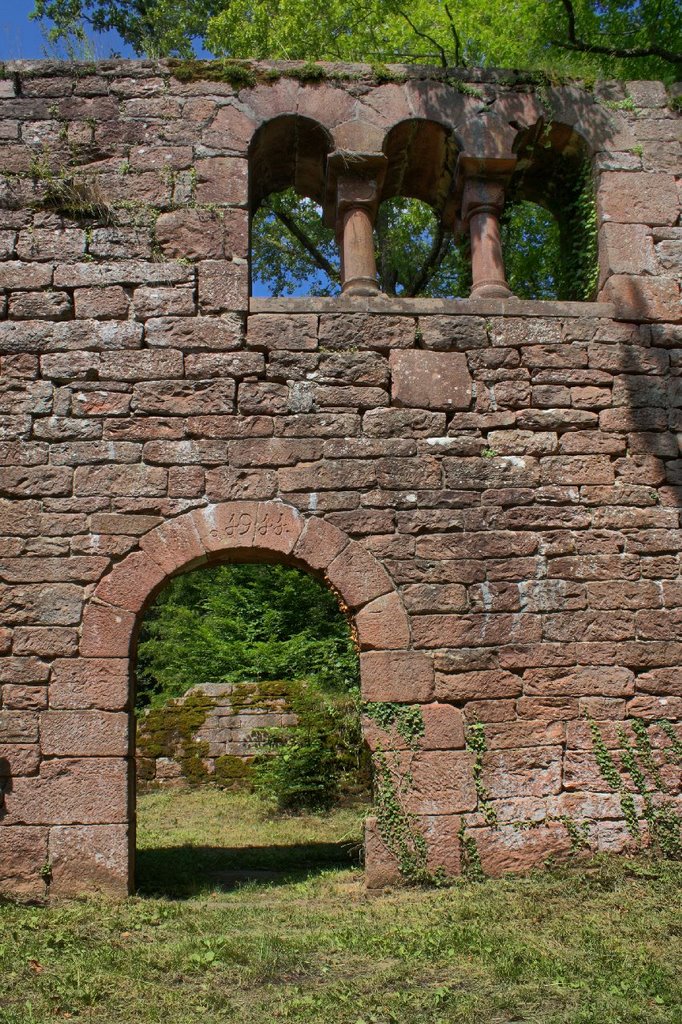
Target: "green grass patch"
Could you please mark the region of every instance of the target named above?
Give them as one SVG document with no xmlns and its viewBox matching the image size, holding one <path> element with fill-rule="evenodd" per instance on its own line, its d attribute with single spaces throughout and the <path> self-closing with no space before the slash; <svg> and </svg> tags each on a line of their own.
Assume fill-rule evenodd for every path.
<svg viewBox="0 0 682 1024">
<path fill-rule="evenodd" d="M 608 857 L 523 878 L 456 883 L 447 890 L 400 889 L 378 896 L 365 893 L 360 870 L 339 856 L 339 849 L 359 840 L 360 807 L 321 815 L 270 818 L 250 794 L 230 794 L 208 790 L 145 795 L 139 802 L 142 887 L 166 887 L 166 896 L 141 895 L 124 901 L 83 900 L 43 907 L 0 905 L 0 1023 L 41 1024 L 67 1020 L 105 1024 L 269 1024 L 279 1021 L 324 1024 L 513 1024 L 680 1024 L 682 931 L 679 911 L 680 863 Z M 210 878 L 232 866 L 276 875 L 229 886 Z M 159 874 L 159 850 L 178 853 L 170 877 Z M 338 851 L 329 858 L 317 855 L 326 845 Z"/>
</svg>

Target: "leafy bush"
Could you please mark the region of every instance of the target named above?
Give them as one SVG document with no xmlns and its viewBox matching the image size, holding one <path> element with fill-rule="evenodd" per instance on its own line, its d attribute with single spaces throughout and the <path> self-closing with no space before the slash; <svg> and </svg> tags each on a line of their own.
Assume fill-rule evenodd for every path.
<svg viewBox="0 0 682 1024">
<path fill-rule="evenodd" d="M 299 682 L 291 685 L 289 693 L 290 705 L 297 718 L 297 724 L 285 728 L 263 729 L 260 736 L 263 751 L 253 764 L 254 789 L 265 799 L 274 804 L 279 811 L 298 811 L 314 809 L 328 809 L 344 793 L 351 795 L 369 789 L 369 767 L 362 743 L 360 720 L 359 690 L 343 696 L 326 694 L 312 683 Z"/>
</svg>

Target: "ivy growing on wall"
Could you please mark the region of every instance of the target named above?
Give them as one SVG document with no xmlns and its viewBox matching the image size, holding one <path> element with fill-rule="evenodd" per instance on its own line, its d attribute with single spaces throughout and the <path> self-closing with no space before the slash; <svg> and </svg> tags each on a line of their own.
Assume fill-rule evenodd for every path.
<svg viewBox="0 0 682 1024">
<path fill-rule="evenodd" d="M 644 819 L 647 825 L 651 846 L 665 858 L 678 859 L 682 857 L 682 822 L 655 761 L 646 723 L 638 718 L 628 720 L 636 739 L 633 745 L 623 725 L 619 727 L 617 733 L 619 745 L 618 754 L 622 769 L 617 764 L 606 744 L 598 724 L 592 719 L 588 719 L 596 761 L 603 779 L 618 794 L 627 829 L 638 844 L 642 846 L 642 828 L 635 798 L 629 787 L 629 779 L 642 801 Z M 651 726 L 660 726 L 668 737 L 674 741 L 674 745 L 663 754 L 675 762 L 680 758 L 676 747 L 679 743 L 669 722 L 653 722 Z"/>
</svg>

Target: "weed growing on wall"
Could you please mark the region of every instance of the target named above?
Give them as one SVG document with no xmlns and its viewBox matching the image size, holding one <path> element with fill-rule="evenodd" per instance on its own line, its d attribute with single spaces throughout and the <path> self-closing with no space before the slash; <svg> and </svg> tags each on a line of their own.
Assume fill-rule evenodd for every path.
<svg viewBox="0 0 682 1024">
<path fill-rule="evenodd" d="M 483 757 L 488 748 L 483 723 L 477 722 L 472 724 L 467 728 L 466 739 L 467 749 L 475 754 L 475 758 L 472 770 L 473 778 L 478 800 L 478 804 L 487 825 L 494 827 L 499 823 L 496 812 L 490 801 L 490 796 L 482 780 L 483 768 Z"/>
<path fill-rule="evenodd" d="M 595 757 L 602 776 L 611 788 L 618 793 L 623 814 L 628 830 L 638 844 L 642 846 L 642 832 L 639 815 L 634 795 L 629 789 L 628 776 L 642 802 L 643 812 L 651 845 L 664 858 L 677 859 L 682 858 L 682 822 L 671 799 L 660 772 L 653 759 L 653 753 L 646 723 L 638 719 L 631 719 L 629 723 L 635 736 L 634 746 L 623 726 L 618 728 L 620 769 L 606 745 L 598 725 L 593 719 L 588 719 L 592 737 Z M 669 738 L 677 739 L 669 723 L 653 722 L 651 726 L 660 726 Z M 673 746 L 663 754 L 673 760 L 679 755 Z"/>
</svg>

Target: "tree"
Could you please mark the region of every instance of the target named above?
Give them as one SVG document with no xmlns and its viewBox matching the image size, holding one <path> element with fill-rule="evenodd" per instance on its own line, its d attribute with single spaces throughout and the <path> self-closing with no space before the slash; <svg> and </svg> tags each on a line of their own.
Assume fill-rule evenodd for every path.
<svg viewBox="0 0 682 1024">
<path fill-rule="evenodd" d="M 345 691 L 358 684 L 358 661 L 347 623 L 332 592 L 304 572 L 277 565 L 230 565 L 197 570 L 176 578 L 160 594 L 145 616 L 138 646 L 138 704 L 160 703 L 183 694 L 192 686 L 203 683 L 309 679 L 327 690 Z"/>
<path fill-rule="evenodd" d="M 83 40 L 88 30 L 116 29 L 140 56 L 192 55 L 196 41 L 217 56 L 248 58 L 336 60 L 382 62 L 435 63 L 447 66 L 481 65 L 519 68 L 582 76 L 674 79 L 681 66 L 682 11 L 677 0 L 498 0 L 492 5 L 477 0 L 410 0 L 329 0 L 323 7 L 304 0 L 186 0 L 181 5 L 174 0 L 35 0 L 34 17 L 49 20 L 53 40 L 75 35 Z"/>
<path fill-rule="evenodd" d="M 191 57 L 197 43 L 218 57 L 415 63 L 464 68 L 476 65 L 520 68 L 545 73 L 552 81 L 562 77 L 675 79 L 682 70 L 682 7 L 677 0 L 498 0 L 486 4 L 478 0 L 341 0 L 328 0 L 324 7 L 302 0 L 147 0 L 35 0 L 34 16 L 50 23 L 49 37 L 83 44 L 89 30 L 115 29 L 139 55 Z M 254 218 L 252 240 L 255 288 L 269 294 L 334 294 L 338 289 L 338 260 L 333 238 L 322 224 L 318 208 L 291 191 L 267 197 Z M 457 296 L 468 294 L 468 255 L 439 225 L 428 208 L 414 200 L 398 198 L 381 205 L 376 228 L 378 269 L 381 289 L 389 295 Z M 572 291 L 558 285 L 570 277 L 561 266 L 559 232 L 541 211 L 524 202 L 507 221 L 506 239 L 514 291 L 524 297 L 592 298 L 588 288 Z"/>
</svg>

